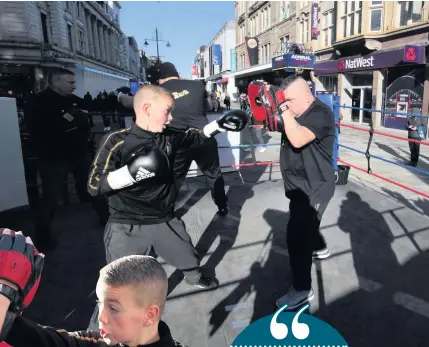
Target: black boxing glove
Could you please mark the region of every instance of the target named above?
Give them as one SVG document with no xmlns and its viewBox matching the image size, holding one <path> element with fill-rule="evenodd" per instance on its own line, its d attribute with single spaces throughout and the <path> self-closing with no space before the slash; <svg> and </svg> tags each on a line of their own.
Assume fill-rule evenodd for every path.
<svg viewBox="0 0 429 347">
<path fill-rule="evenodd" d="M 2 328 L 0 332 L 0 341 L 3 341 L 13 324 L 13 321 L 17 315 L 21 314 L 24 309 L 28 307 L 34 298 L 40 282 L 40 278 L 44 263 L 44 255 L 38 252 L 29 237 L 25 237 L 21 232 L 16 232 L 9 229 L 0 228 L 0 278 L 9 284 L 0 283 L 0 294 L 9 299 L 10 305 Z"/>
<path fill-rule="evenodd" d="M 134 153 L 133 153 L 125 166 L 115 171 L 109 173 L 107 177 L 107 181 L 111 189 L 116 190 L 124 188 L 145 181 L 165 177 L 170 171 L 170 163 L 166 154 L 161 150 L 155 147 L 143 147 Z"/>
<path fill-rule="evenodd" d="M 202 130 L 202 136 L 209 138 L 218 134 L 222 132 L 230 131 L 235 132 L 239 132 L 244 129 L 247 123 L 247 117 L 246 113 L 240 110 L 233 110 L 228 112 L 218 119 L 206 125 Z"/>
</svg>

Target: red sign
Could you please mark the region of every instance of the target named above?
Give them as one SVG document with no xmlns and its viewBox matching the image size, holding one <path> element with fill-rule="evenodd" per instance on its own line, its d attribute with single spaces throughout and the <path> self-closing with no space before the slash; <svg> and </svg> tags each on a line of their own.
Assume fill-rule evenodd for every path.
<svg viewBox="0 0 429 347">
<path fill-rule="evenodd" d="M 414 62 L 416 60 L 417 56 L 415 50 L 415 48 L 411 46 L 406 46 L 405 53 L 405 61 L 410 62 Z"/>
<path fill-rule="evenodd" d="M 193 65 L 192 68 L 191 72 L 192 70 L 192 76 L 197 76 L 197 69 L 196 65 Z"/>
</svg>

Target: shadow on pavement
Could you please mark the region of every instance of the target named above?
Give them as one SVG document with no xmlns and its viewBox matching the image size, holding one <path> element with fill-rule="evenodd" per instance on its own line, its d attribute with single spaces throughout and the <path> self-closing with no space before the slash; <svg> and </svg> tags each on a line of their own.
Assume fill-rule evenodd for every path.
<svg viewBox="0 0 429 347">
<path fill-rule="evenodd" d="M 215 269 L 220 263 L 230 249 L 234 246 L 238 232 L 241 220 L 241 211 L 246 201 L 254 196 L 253 185 L 249 184 L 239 185 L 234 185 L 229 187 L 227 192 L 229 212 L 226 217 L 222 217 L 216 214 L 199 239 L 195 247 L 199 252 L 201 259 L 206 255 L 213 244 L 218 237 L 220 238 L 220 243 L 201 268 L 205 275 L 212 276 L 216 275 Z M 209 191 L 205 189 L 199 189 L 194 193 L 177 213 L 182 216 Z M 266 170 L 266 166 L 259 166 L 242 172 L 243 179 L 253 180 L 257 181 Z M 183 279 L 183 272 L 176 270 L 169 276 L 169 287 L 168 294 L 171 294 Z M 250 178 L 247 174 L 251 174 Z"/>
<path fill-rule="evenodd" d="M 416 313 L 417 309 L 409 309 L 421 300 L 429 300 L 429 294 L 426 289 L 428 284 L 427 278 L 424 274 L 429 264 L 429 252 L 421 252 L 402 266 L 398 261 L 396 255 L 392 248 L 393 235 L 382 215 L 373 209 L 354 192 L 348 192 L 346 200 L 342 203 L 340 216 L 338 222 L 339 227 L 350 236 L 353 261 L 360 288 L 314 312 L 316 316 L 330 324 L 342 334 L 351 346 L 402 346 L 406 345 L 425 346 L 429 337 L 429 332 L 427 328 L 427 317 L 423 314 Z"/>
<path fill-rule="evenodd" d="M 286 224 L 290 214 L 277 210 L 269 209 L 264 212 L 263 217 L 271 227 L 263 246 L 262 251 L 257 260 L 252 265 L 250 269 L 250 273 L 247 277 L 240 281 L 239 285 L 224 299 L 216 305 L 211 312 L 210 322 L 211 330 L 209 334 L 213 336 L 216 332 L 223 324 L 230 313 L 224 308 L 245 301 L 254 291 L 255 295 L 253 314 L 250 320 L 250 324 L 258 319 L 273 313 L 276 309 L 275 304 L 275 300 L 286 292 L 288 279 L 288 259 L 285 255 L 275 251 L 274 246 L 285 249 L 286 245 Z M 264 251 L 267 250 L 266 255 Z"/>
</svg>

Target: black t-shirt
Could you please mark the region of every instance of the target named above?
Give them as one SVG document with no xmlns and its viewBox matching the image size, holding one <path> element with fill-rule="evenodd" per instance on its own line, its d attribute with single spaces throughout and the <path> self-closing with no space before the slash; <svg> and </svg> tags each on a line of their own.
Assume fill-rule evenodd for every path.
<svg viewBox="0 0 429 347">
<path fill-rule="evenodd" d="M 335 130 L 335 123 L 334 116 L 330 108 L 318 99 L 316 99 L 305 113 L 296 119 L 299 124 L 309 129 L 316 135 L 316 139 L 303 147 L 298 149 L 293 147 L 288 140 L 286 135 L 283 134 L 280 160 L 286 192 L 292 191 L 297 189 L 301 190 L 310 196 L 317 192 L 319 188 L 326 184 L 334 184 L 335 178 L 333 164 L 333 153 Z"/>
<path fill-rule="evenodd" d="M 171 79 L 160 86 L 172 92 L 175 99 L 173 113 L 172 112 L 173 120 L 170 125 L 173 129 L 182 130 L 186 130 L 191 127 L 199 128 L 203 128 L 208 122 L 205 112 L 204 106 L 205 104 L 204 99 L 208 97 L 207 91 L 205 89 L 203 84 L 199 81 L 176 79 Z"/>
</svg>

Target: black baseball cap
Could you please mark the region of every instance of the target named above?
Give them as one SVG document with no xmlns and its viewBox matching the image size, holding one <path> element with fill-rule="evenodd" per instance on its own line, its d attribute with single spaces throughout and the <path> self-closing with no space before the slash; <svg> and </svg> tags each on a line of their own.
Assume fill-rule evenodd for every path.
<svg viewBox="0 0 429 347">
<path fill-rule="evenodd" d="M 179 77 L 179 72 L 178 74 L 177 70 L 173 64 L 169 62 L 164 62 L 166 63 L 162 63 L 159 67 L 158 74 L 159 72 L 158 78 L 160 79 L 164 79 L 172 77 Z"/>
</svg>

